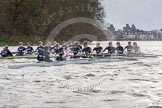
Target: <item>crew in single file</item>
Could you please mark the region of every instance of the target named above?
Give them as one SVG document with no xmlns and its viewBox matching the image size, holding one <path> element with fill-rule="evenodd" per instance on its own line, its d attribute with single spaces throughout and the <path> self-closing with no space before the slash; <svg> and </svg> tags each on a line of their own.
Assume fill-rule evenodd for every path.
<svg viewBox="0 0 162 108">
<path fill-rule="evenodd" d="M 80 42 L 75 42 L 74 45 L 72 41 L 69 46 L 68 46 L 67 42 L 63 41 L 62 44 L 57 43 L 56 41 L 52 42 L 52 44 L 49 42 L 48 42 L 45 47 L 43 43 L 41 40 L 38 44 L 38 46 L 35 51 L 29 42 L 28 41 L 26 49 L 23 45 L 23 42 L 19 42 L 19 46 L 16 53 L 16 56 L 20 56 L 33 55 L 33 54 L 38 55 L 37 57 L 38 61 L 50 61 L 50 56 L 56 58 L 56 60 L 60 61 L 68 59 L 68 57 L 71 58 L 90 58 L 94 56 L 103 57 L 114 55 L 121 55 L 121 56 L 126 53 L 129 55 L 129 54 L 140 53 L 140 48 L 137 44 L 137 42 L 133 42 L 133 46 L 131 42 L 128 42 L 128 44 L 124 49 L 120 42 L 118 42 L 116 43 L 116 47 L 114 47 L 112 42 L 109 42 L 107 47 L 103 49 L 103 48 L 98 41 L 93 49 L 93 47 L 87 44 L 89 43 L 86 40 L 81 46 Z M 12 53 L 8 50 L 8 46 L 5 46 L 1 52 L 1 57 L 6 57 L 15 55 L 15 53 L 13 51 Z M 126 50 L 126 52 L 123 51 Z M 83 44 L 83 48 L 82 46 Z M 58 56 L 55 56 L 56 55 Z"/>
</svg>

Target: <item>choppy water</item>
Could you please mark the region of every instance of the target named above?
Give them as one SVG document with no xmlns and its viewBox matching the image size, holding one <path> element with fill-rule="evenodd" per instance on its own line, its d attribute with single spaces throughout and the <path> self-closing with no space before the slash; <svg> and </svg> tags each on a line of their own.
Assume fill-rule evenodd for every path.
<svg viewBox="0 0 162 108">
<path fill-rule="evenodd" d="M 94 64 L 82 65 L 72 65 L 49 67 L 39 67 L 25 68 L 16 70 L 6 69 L 7 64 L 12 64 L 16 61 L 0 61 L 0 108 L 44 108 L 107 108 L 162 108 L 162 57 L 157 58 L 151 58 L 135 61 L 125 61 Z M 158 54 L 162 54 L 162 42 L 139 42 L 142 52 L 149 53 Z M 106 41 L 101 44 L 106 46 Z M 127 42 L 121 42 L 125 45 Z"/>
</svg>

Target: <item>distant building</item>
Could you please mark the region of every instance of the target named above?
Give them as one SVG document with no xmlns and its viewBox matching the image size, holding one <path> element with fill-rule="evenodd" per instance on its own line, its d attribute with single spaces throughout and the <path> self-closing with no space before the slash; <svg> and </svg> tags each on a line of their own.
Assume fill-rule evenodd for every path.
<svg viewBox="0 0 162 108">
<path fill-rule="evenodd" d="M 158 30 L 158 38 L 161 39 L 162 39 L 162 28 L 159 32 Z"/>
<path fill-rule="evenodd" d="M 126 32 L 132 31 L 131 30 L 131 28 L 129 24 L 126 24 L 126 27 L 123 27 L 123 31 Z"/>
<path fill-rule="evenodd" d="M 136 32 L 137 30 L 135 25 L 133 24 L 132 23 L 131 30 L 131 31 Z"/>
<path fill-rule="evenodd" d="M 108 31 L 109 29 L 113 34 L 115 32 L 115 28 L 113 24 L 110 24 L 110 27 L 108 27 Z"/>
<path fill-rule="evenodd" d="M 131 28 L 129 24 L 126 24 L 125 28 L 124 26 L 122 31 L 122 29 L 118 29 L 117 32 L 115 28 L 112 23 L 109 28 L 108 26 L 108 28 L 111 32 L 111 34 L 113 38 L 113 39 L 120 40 L 157 40 L 162 39 L 162 30 L 157 32 L 158 31 L 147 31 L 141 30 L 137 28 L 136 27 L 134 23 L 133 25 L 132 23 Z"/>
</svg>

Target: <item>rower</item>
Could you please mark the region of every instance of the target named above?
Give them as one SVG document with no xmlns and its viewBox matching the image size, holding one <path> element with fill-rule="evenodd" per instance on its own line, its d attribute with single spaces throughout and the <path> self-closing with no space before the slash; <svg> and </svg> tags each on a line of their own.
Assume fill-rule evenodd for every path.
<svg viewBox="0 0 162 108">
<path fill-rule="evenodd" d="M 80 49 L 82 50 L 82 47 L 79 40 L 78 42 L 77 42 Z"/>
<path fill-rule="evenodd" d="M 38 44 L 38 46 L 35 51 L 36 52 L 39 54 L 40 53 L 42 53 L 44 46 L 43 47 L 43 42 L 41 40 Z"/>
<path fill-rule="evenodd" d="M 48 42 L 46 45 L 46 46 L 48 49 L 49 52 L 51 49 L 51 42 Z"/>
<path fill-rule="evenodd" d="M 34 53 L 34 49 L 33 48 L 30 44 L 31 43 L 27 42 L 26 54 L 33 54 Z"/>
<path fill-rule="evenodd" d="M 107 49 L 108 50 L 108 54 L 110 54 L 110 55 L 114 53 L 115 53 L 115 49 L 112 44 L 112 42 L 109 42 L 108 47 L 106 47 L 103 51 L 104 53 Z"/>
<path fill-rule="evenodd" d="M 86 57 L 87 57 L 91 55 L 92 55 L 92 50 L 89 46 L 88 48 L 88 42 L 84 42 L 83 44 L 84 48 L 83 47 L 82 54 Z"/>
<path fill-rule="evenodd" d="M 127 49 L 127 53 L 129 54 L 132 53 L 133 47 L 131 44 L 131 42 L 128 42 L 128 44 L 124 49 L 124 50 Z"/>
<path fill-rule="evenodd" d="M 56 58 L 57 61 L 62 61 L 66 59 L 63 57 L 65 53 L 64 54 L 64 50 L 61 46 L 60 48 L 60 44 L 58 42 L 56 45 L 55 52 L 58 56 Z"/>
<path fill-rule="evenodd" d="M 123 54 L 124 50 L 120 43 L 121 42 L 118 42 L 116 43 L 117 47 L 116 48 L 117 54 Z"/>
<path fill-rule="evenodd" d="M 72 51 L 74 47 L 74 43 L 71 41 L 70 41 L 68 46 L 68 50 L 71 50 Z"/>
<path fill-rule="evenodd" d="M 61 46 L 65 52 L 66 51 L 68 50 L 67 42 L 63 41 L 62 44 L 62 46 Z"/>
<path fill-rule="evenodd" d="M 40 51 L 37 57 L 38 62 L 39 61 L 52 62 L 50 59 L 50 54 L 48 50 L 48 47 L 44 47 L 41 52 Z"/>
<path fill-rule="evenodd" d="M 56 53 L 54 51 L 56 47 L 57 42 L 55 41 L 53 42 L 52 43 L 49 51 L 51 52 L 49 53 L 53 53 L 51 54 Z"/>
<path fill-rule="evenodd" d="M 100 45 L 100 43 L 96 43 L 96 47 L 92 50 L 96 52 L 96 54 L 94 55 L 98 56 L 102 56 L 103 54 L 103 49 Z"/>
<path fill-rule="evenodd" d="M 23 42 L 19 42 L 19 48 L 18 48 L 16 56 L 23 56 L 25 53 L 26 48 L 23 46 Z"/>
<path fill-rule="evenodd" d="M 133 45 L 133 52 L 136 53 L 140 53 L 140 48 L 137 44 L 137 42 L 134 42 Z"/>
<path fill-rule="evenodd" d="M 44 54 L 44 49 L 43 42 L 41 40 L 38 44 L 38 46 L 35 51 L 36 52 L 38 53 L 37 60 L 40 61 L 44 61 L 43 52 Z"/>
<path fill-rule="evenodd" d="M 13 56 L 9 49 L 8 50 L 8 45 L 6 45 L 1 52 L 1 57 L 8 57 Z"/>
<path fill-rule="evenodd" d="M 75 42 L 74 47 L 72 51 L 74 55 L 73 58 L 80 58 L 81 52 L 80 46 L 77 42 L 76 44 Z"/>
</svg>

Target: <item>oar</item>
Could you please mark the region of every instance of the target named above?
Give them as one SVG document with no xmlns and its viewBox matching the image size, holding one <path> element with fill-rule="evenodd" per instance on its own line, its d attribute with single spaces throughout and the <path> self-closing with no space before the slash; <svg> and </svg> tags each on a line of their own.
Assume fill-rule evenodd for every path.
<svg viewBox="0 0 162 108">
<path fill-rule="evenodd" d="M 17 54 L 17 52 L 10 52 L 13 54 Z"/>
<path fill-rule="evenodd" d="M 141 53 L 144 55 L 146 55 L 150 56 L 148 55 L 153 56 L 162 56 L 162 55 L 150 54 Z"/>
<path fill-rule="evenodd" d="M 145 54 L 148 55 L 158 56 L 162 56 L 162 55 L 158 55 L 152 54 Z"/>
<path fill-rule="evenodd" d="M 105 53 L 102 55 L 107 56 L 127 56 L 129 54 L 113 54 Z"/>
</svg>

